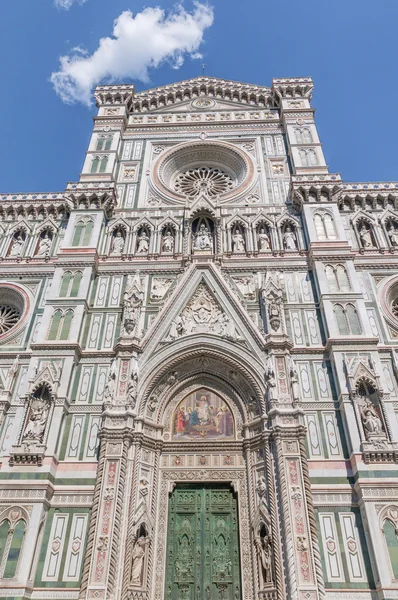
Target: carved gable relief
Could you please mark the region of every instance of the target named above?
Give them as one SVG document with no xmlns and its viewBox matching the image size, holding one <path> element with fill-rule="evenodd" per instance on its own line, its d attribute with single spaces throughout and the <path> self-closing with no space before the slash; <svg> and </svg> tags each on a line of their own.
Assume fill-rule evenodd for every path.
<svg viewBox="0 0 398 600">
<path fill-rule="evenodd" d="M 173 321 L 165 341 L 170 342 L 187 335 L 193 335 L 201 333 L 208 333 L 217 335 L 228 338 L 232 341 L 239 341 L 241 338 L 234 322 L 221 308 L 214 298 L 205 284 L 201 283 L 192 297 L 184 309 Z"/>
</svg>

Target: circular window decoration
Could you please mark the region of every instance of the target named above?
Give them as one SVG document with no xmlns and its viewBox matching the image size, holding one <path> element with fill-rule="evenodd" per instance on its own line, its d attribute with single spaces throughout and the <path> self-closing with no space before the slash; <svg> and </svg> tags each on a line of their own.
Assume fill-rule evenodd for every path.
<svg viewBox="0 0 398 600">
<path fill-rule="evenodd" d="M 198 98 L 200 99 L 193 100 L 191 103 L 191 107 L 195 109 L 198 109 L 207 110 L 215 107 L 216 102 L 214 100 L 207 98 Z"/>
<path fill-rule="evenodd" d="M 198 195 L 202 192 L 206 193 L 210 197 L 218 196 L 225 193 L 234 187 L 234 183 L 231 177 L 221 169 L 209 167 L 202 167 L 200 168 L 192 169 L 178 175 L 175 180 L 174 186 L 177 191 L 189 197 L 194 197 Z"/>
<path fill-rule="evenodd" d="M 28 313 L 30 304 L 29 298 L 26 292 L 21 288 L 13 284 L 0 284 L 0 343 L 15 335 L 25 323 L 25 319 Z"/>
<path fill-rule="evenodd" d="M 20 319 L 20 312 L 17 307 L 6 305 L 0 305 L 0 335 L 6 333 L 16 325 Z"/>
<path fill-rule="evenodd" d="M 200 141 L 180 144 L 163 153 L 154 164 L 152 174 L 152 182 L 158 190 L 169 198 L 182 201 L 195 198 L 202 193 L 211 198 L 219 197 L 223 202 L 232 197 L 237 198 L 241 194 L 246 193 L 248 188 L 255 183 L 255 167 L 252 156 L 242 150 L 226 142 L 202 140 Z"/>
</svg>

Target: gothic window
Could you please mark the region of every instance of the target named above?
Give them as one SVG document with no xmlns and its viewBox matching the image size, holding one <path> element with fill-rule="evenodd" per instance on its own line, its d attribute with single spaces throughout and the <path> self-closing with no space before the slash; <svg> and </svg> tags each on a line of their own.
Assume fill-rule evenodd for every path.
<svg viewBox="0 0 398 600">
<path fill-rule="evenodd" d="M 309 166 L 307 151 L 303 149 L 300 149 L 299 152 L 300 159 L 301 165 L 302 166 L 304 167 Z"/>
<path fill-rule="evenodd" d="M 193 198 L 203 192 L 210 197 L 215 197 L 225 193 L 234 187 L 234 182 L 230 176 L 225 172 L 218 168 L 205 166 L 199 168 L 191 169 L 178 175 L 174 184 L 175 190 L 186 196 Z"/>
<path fill-rule="evenodd" d="M 111 149 L 111 147 L 113 136 L 102 136 L 98 138 L 97 142 L 96 151 L 99 152 L 103 151 L 107 151 Z"/>
<path fill-rule="evenodd" d="M 390 520 L 386 519 L 383 526 L 383 530 L 389 554 L 392 569 L 394 578 L 398 580 L 398 540 L 397 531 L 396 527 Z"/>
<path fill-rule="evenodd" d="M 322 212 L 317 212 L 314 216 L 314 223 L 317 236 L 318 240 L 333 240 L 337 239 L 337 236 L 333 218 L 327 210 Z"/>
<path fill-rule="evenodd" d="M 340 335 L 361 335 L 361 327 L 357 311 L 354 305 L 350 304 L 344 305 L 336 304 L 334 307 L 334 311 L 336 319 L 339 332 Z"/>
<path fill-rule="evenodd" d="M 301 164 L 303 167 L 314 166 L 318 164 L 317 154 L 316 153 L 315 149 L 300 149 L 299 152 Z"/>
<path fill-rule="evenodd" d="M 297 128 L 293 131 L 295 131 L 296 144 L 304 144 L 311 143 L 313 142 L 312 135 L 310 129 L 305 127 L 306 128 Z"/>
<path fill-rule="evenodd" d="M 61 284 L 60 293 L 59 292 L 60 297 L 77 297 L 79 293 L 80 285 L 82 277 L 82 273 L 80 271 L 73 273 L 68 271 L 64 273 Z"/>
<path fill-rule="evenodd" d="M 72 242 L 72 246 L 76 247 L 79 246 L 88 246 L 91 240 L 91 236 L 93 229 L 94 225 L 92 221 L 82 222 L 84 221 L 80 221 L 76 224 L 75 228 Z"/>
<path fill-rule="evenodd" d="M 328 284 L 329 290 L 331 292 L 345 291 L 349 291 L 351 288 L 346 269 L 345 269 L 344 265 L 339 264 L 337 265 L 325 265 L 325 273 Z"/>
<path fill-rule="evenodd" d="M 316 152 L 314 149 L 310 149 L 306 152 L 308 152 L 308 157 L 309 165 L 314 166 L 318 164 L 318 161 Z"/>
<path fill-rule="evenodd" d="M 12 527 L 9 521 L 5 520 L 0 526 L 0 577 L 4 579 L 10 579 L 16 576 L 20 555 L 25 533 L 26 525 L 25 520 L 21 519 Z"/>
<path fill-rule="evenodd" d="M 92 174 L 97 173 L 104 173 L 106 170 L 108 160 L 108 156 L 95 156 L 93 159 L 91 166 L 91 172 Z"/>
<path fill-rule="evenodd" d="M 53 315 L 51 322 L 48 336 L 48 340 L 52 341 L 57 340 L 67 340 L 69 337 L 70 330 L 73 318 L 73 311 L 69 310 L 64 313 L 62 310 L 56 310 Z"/>
</svg>

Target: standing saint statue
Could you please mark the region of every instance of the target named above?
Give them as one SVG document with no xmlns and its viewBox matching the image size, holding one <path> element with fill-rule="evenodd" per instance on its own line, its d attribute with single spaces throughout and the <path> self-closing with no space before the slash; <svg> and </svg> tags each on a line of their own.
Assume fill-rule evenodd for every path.
<svg viewBox="0 0 398 600">
<path fill-rule="evenodd" d="M 140 536 L 136 541 L 133 548 L 132 563 L 132 574 L 131 581 L 132 585 L 137 586 L 142 585 L 142 580 L 144 564 L 145 557 L 146 551 L 146 547 L 149 542 L 149 538 L 143 537 L 145 536 Z"/>
<path fill-rule="evenodd" d="M 363 248 L 369 248 L 374 247 L 373 239 L 372 238 L 371 231 L 363 224 L 360 230 L 359 231 L 359 237 L 362 244 Z"/>
<path fill-rule="evenodd" d="M 394 222 L 394 225 L 389 229 L 388 234 L 392 246 L 398 246 L 398 228 L 396 224 Z"/>
<path fill-rule="evenodd" d="M 174 238 L 172 235 L 170 230 L 168 230 L 162 240 L 162 251 L 166 253 L 170 253 L 173 252 L 174 248 Z"/>
<path fill-rule="evenodd" d="M 258 248 L 260 252 L 271 249 L 270 248 L 270 241 L 268 233 L 266 232 L 264 228 L 261 228 L 260 232 L 259 232 L 257 237 L 258 243 Z"/>
<path fill-rule="evenodd" d="M 117 230 L 116 234 L 112 237 L 111 250 L 111 255 L 121 255 L 123 251 L 125 243 L 121 230 Z"/>
<path fill-rule="evenodd" d="M 47 232 L 45 232 L 44 238 L 40 238 L 37 252 L 36 256 L 47 256 L 49 255 L 52 243 L 52 239 L 49 236 Z"/>
<path fill-rule="evenodd" d="M 137 253 L 148 253 L 149 249 L 149 241 L 150 239 L 145 230 L 144 230 L 138 238 L 138 239 Z"/>
<path fill-rule="evenodd" d="M 245 241 L 243 236 L 240 230 L 238 229 L 237 229 L 232 237 L 233 245 L 233 251 L 236 252 L 244 252 L 245 250 Z"/>
<path fill-rule="evenodd" d="M 9 255 L 13 257 L 16 257 L 21 255 L 22 249 L 24 244 L 24 240 L 20 232 L 19 232 L 14 235 L 13 241 Z"/>
<path fill-rule="evenodd" d="M 283 240 L 285 249 L 290 250 L 297 250 L 296 237 L 295 233 L 290 226 L 287 226 L 285 232 L 283 236 Z"/>
</svg>

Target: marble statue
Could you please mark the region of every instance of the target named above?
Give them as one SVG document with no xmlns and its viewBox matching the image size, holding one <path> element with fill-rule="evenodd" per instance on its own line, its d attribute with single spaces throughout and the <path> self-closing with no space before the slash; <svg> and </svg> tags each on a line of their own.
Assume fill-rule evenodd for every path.
<svg viewBox="0 0 398 600">
<path fill-rule="evenodd" d="M 151 299 L 155 300 L 159 300 L 163 299 L 170 286 L 172 282 L 172 279 L 158 278 L 152 280 Z"/>
<path fill-rule="evenodd" d="M 362 244 L 363 248 L 369 248 L 374 247 L 372 236 L 370 229 L 367 229 L 364 223 L 359 231 L 359 237 Z"/>
<path fill-rule="evenodd" d="M 162 240 L 162 251 L 166 253 L 169 253 L 173 252 L 174 248 L 174 238 L 170 230 L 168 230 Z"/>
<path fill-rule="evenodd" d="M 297 249 L 296 236 L 294 230 L 289 226 L 287 226 L 285 232 L 283 236 L 283 240 L 285 249 L 290 250 L 295 250 Z"/>
<path fill-rule="evenodd" d="M 260 536 L 255 539 L 255 544 L 259 559 L 261 569 L 261 573 L 262 585 L 267 584 L 272 582 L 272 550 L 270 536 L 264 535 L 265 536 Z"/>
<path fill-rule="evenodd" d="M 32 398 L 31 402 L 29 419 L 22 437 L 22 441 L 31 440 L 40 443 L 42 443 L 49 412 L 49 402 L 43 398 Z"/>
<path fill-rule="evenodd" d="M 212 238 L 211 233 L 204 223 L 202 223 L 198 231 L 196 231 L 194 239 L 194 250 L 212 250 Z"/>
<path fill-rule="evenodd" d="M 111 255 L 121 255 L 123 251 L 125 244 L 125 240 L 120 230 L 117 230 L 115 235 L 112 237 L 111 250 Z"/>
<path fill-rule="evenodd" d="M 398 246 L 398 228 L 396 224 L 395 224 L 389 229 L 388 234 L 392 246 Z"/>
<path fill-rule="evenodd" d="M 378 436 L 385 435 L 384 432 L 382 422 L 378 415 L 375 407 L 369 399 L 365 399 L 365 403 L 362 407 L 361 405 L 360 408 L 361 417 L 365 433 L 366 439 L 374 435 Z"/>
<path fill-rule="evenodd" d="M 290 376 L 291 386 L 293 401 L 296 402 L 300 400 L 300 386 L 298 376 L 298 372 L 292 360 L 290 367 Z"/>
<path fill-rule="evenodd" d="M 36 256 L 40 257 L 43 256 L 47 256 L 49 255 L 52 243 L 52 239 L 49 236 L 47 232 L 46 232 L 43 238 L 40 238 L 37 252 Z"/>
<path fill-rule="evenodd" d="M 149 249 L 149 241 L 150 239 L 146 231 L 142 231 L 141 235 L 138 238 L 138 242 L 137 253 L 148 253 Z"/>
<path fill-rule="evenodd" d="M 268 234 L 263 227 L 258 234 L 257 236 L 258 244 L 258 248 L 260 252 L 267 250 L 271 248 L 269 235 Z"/>
<path fill-rule="evenodd" d="M 245 250 L 245 241 L 243 236 L 240 230 L 238 228 L 233 235 L 232 237 L 233 247 L 233 251 L 236 252 L 244 252 Z"/>
<path fill-rule="evenodd" d="M 125 331 L 129 334 L 133 332 L 138 322 L 144 297 L 141 281 L 138 272 L 134 275 L 129 275 L 128 277 L 123 299 L 123 316 L 122 318 Z"/>
<path fill-rule="evenodd" d="M 10 256 L 15 257 L 17 257 L 21 255 L 22 250 L 24 243 L 24 239 L 23 239 L 21 234 L 17 232 L 14 237 L 10 252 Z"/>
<path fill-rule="evenodd" d="M 149 542 L 149 539 L 143 536 L 140 536 L 135 543 L 133 548 L 132 561 L 132 575 L 131 579 L 132 585 L 139 586 L 141 585 L 145 558 L 146 552 L 146 547 Z"/>
<path fill-rule="evenodd" d="M 242 277 L 234 280 L 243 296 L 248 299 L 255 299 L 255 286 L 254 281 L 252 277 Z"/>
<path fill-rule="evenodd" d="M 138 375 L 137 371 L 132 371 L 131 374 L 130 379 L 127 390 L 127 402 L 129 406 L 134 409 L 136 404 L 137 396 L 138 379 Z"/>
</svg>

